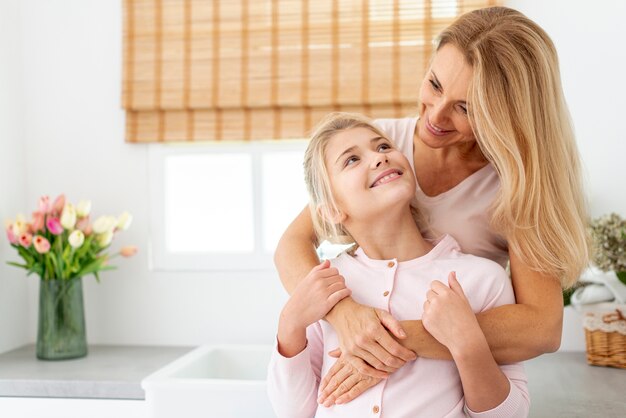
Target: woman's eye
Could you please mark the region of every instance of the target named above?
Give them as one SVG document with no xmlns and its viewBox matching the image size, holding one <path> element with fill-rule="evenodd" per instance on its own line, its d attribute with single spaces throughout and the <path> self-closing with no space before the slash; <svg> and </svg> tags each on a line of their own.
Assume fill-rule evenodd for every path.
<svg viewBox="0 0 626 418">
<path fill-rule="evenodd" d="M 378 147 L 378 152 L 385 151 L 391 149 L 391 146 L 388 144 L 380 144 Z"/>
<path fill-rule="evenodd" d="M 440 89 L 440 87 L 434 80 L 430 79 L 429 81 L 431 85 L 435 90 L 439 91 Z"/>
<path fill-rule="evenodd" d="M 463 106 L 459 106 L 460 111 L 464 114 L 467 115 L 467 107 Z"/>
</svg>

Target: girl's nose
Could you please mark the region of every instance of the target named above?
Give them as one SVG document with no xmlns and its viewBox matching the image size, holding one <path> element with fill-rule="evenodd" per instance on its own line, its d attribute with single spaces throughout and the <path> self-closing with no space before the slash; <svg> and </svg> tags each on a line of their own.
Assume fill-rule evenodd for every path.
<svg viewBox="0 0 626 418">
<path fill-rule="evenodd" d="M 379 155 L 374 161 L 374 168 L 376 168 L 380 167 L 383 163 L 388 164 L 388 160 L 386 156 L 384 155 Z"/>
</svg>

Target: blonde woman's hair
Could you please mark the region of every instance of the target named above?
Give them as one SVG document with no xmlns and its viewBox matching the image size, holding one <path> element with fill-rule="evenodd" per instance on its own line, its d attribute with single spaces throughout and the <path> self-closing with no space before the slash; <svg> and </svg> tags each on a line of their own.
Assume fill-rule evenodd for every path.
<svg viewBox="0 0 626 418">
<path fill-rule="evenodd" d="M 492 226 L 508 238 L 509 249 L 535 270 L 560 278 L 563 287 L 571 287 L 588 264 L 589 254 L 588 217 L 581 179 L 581 165 L 570 118 L 562 90 L 557 54 L 553 43 L 544 30 L 521 13 L 507 7 L 492 7 L 465 13 L 439 35 L 437 49 L 449 44 L 458 48 L 474 71 L 468 94 L 469 120 L 481 150 L 498 172 L 502 187 L 493 205 Z"/>
<path fill-rule="evenodd" d="M 319 240 L 327 240 L 333 243 L 355 243 L 354 239 L 342 224 L 333 222 L 334 215 L 341 212 L 333 195 L 329 174 L 325 162 L 326 149 L 330 140 L 339 133 L 355 128 L 366 128 L 383 138 L 390 139 L 372 123 L 370 119 L 358 114 L 339 112 L 329 114 L 320 121 L 312 133 L 304 158 L 304 167 L 305 181 L 310 197 L 309 206 L 315 232 Z M 414 219 L 419 220 L 419 215 L 417 209 L 411 208 Z"/>
</svg>

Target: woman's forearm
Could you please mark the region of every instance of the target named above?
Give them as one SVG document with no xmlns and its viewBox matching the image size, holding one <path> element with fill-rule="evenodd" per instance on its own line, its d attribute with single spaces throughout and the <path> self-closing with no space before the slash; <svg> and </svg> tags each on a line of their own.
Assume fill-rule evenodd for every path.
<svg viewBox="0 0 626 418">
<path fill-rule="evenodd" d="M 562 290 L 559 282 L 556 278 L 545 275 L 530 268 L 514 253 L 510 253 L 511 277 L 517 303 L 512 305 L 503 305 L 477 314 L 478 321 L 494 357 L 498 364 L 508 364 L 528 360 L 542 354 L 555 351 L 559 348 L 561 339 L 563 314 L 563 303 Z M 400 342 L 406 347 L 416 352 L 418 356 L 436 359 L 451 359 L 449 351 L 435 340 L 424 328 L 420 321 L 408 321 L 402 324 L 409 337 Z"/>
<path fill-rule="evenodd" d="M 554 351 L 559 347 L 553 343 L 555 336 L 558 340 L 561 330 L 561 317 L 556 313 L 545 315 L 543 311 L 539 308 L 522 304 L 505 305 L 477 314 L 477 318 L 494 357 L 498 364 L 507 364 L 527 360 L 548 352 Z M 400 341 L 401 344 L 415 352 L 420 357 L 436 359 L 452 359 L 450 352 L 424 329 L 421 321 L 414 320 L 401 322 L 409 338 Z"/>
<path fill-rule="evenodd" d="M 316 240 L 310 214 L 308 207 L 307 206 L 289 226 L 282 236 L 277 246 L 274 257 L 274 262 L 282 283 L 287 292 L 291 294 L 300 280 L 306 276 L 319 262 L 316 251 Z"/>
</svg>

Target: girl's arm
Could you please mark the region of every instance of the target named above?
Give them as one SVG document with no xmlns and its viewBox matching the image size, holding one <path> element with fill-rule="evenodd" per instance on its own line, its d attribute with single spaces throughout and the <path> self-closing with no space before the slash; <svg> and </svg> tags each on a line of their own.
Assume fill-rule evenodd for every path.
<svg viewBox="0 0 626 418">
<path fill-rule="evenodd" d="M 335 268 L 330 267 L 330 262 L 327 260 L 313 268 L 294 290 L 281 312 L 278 328 L 276 347 L 272 354 L 268 374 L 268 395 L 278 417 L 306 417 L 313 416 L 317 405 L 316 398 L 323 355 L 323 344 L 321 330 L 318 321 L 340 300 L 350 295 L 350 290 L 346 288 L 344 280 L 338 276 Z"/>
<path fill-rule="evenodd" d="M 519 382 L 513 384 L 494 360 L 488 344 L 462 288 L 453 271 L 448 277 L 448 285 L 438 281 L 432 282 L 423 309 L 423 322 L 426 329 L 439 341 L 449 349 L 460 375 L 466 407 L 470 416 L 477 414 L 487 417 L 505 416 L 510 417 L 527 417 L 529 406 L 528 394 L 523 370 L 519 364 L 510 366 L 519 368 L 518 377 Z M 504 285 L 484 306 L 513 302 L 514 298 L 503 271 L 499 281 Z"/>
<path fill-rule="evenodd" d="M 477 314 L 476 318 L 484 334 L 492 354 L 498 364 L 509 364 L 531 359 L 542 354 L 558 350 L 561 338 L 563 313 L 562 289 L 557 278 L 544 275 L 529 268 L 514 253 L 510 254 L 510 265 L 513 287 L 517 303 L 499 306 Z M 427 332 L 421 320 L 400 321 L 408 337 L 398 342 L 416 353 L 419 357 L 448 360 L 452 359 L 450 351 Z M 345 403 L 353 400 L 367 389 L 347 387 L 343 384 L 350 376 L 337 377 L 333 367 L 324 378 L 320 391 Z"/>
<path fill-rule="evenodd" d="M 337 332 L 344 351 L 365 359 L 371 365 L 382 371 L 392 372 L 414 357 L 414 353 L 403 347 L 390 335 L 389 330 L 399 339 L 405 336 L 398 322 L 390 315 L 359 304 L 349 297 L 337 303 L 325 318 Z M 305 207 L 295 220 L 291 223 L 279 241 L 274 258 L 275 264 L 284 287 L 291 294 L 298 284 L 319 261 L 315 251 L 317 241 L 313 228 L 309 208 Z M 358 366 L 360 370 L 374 376 L 381 375 L 362 361 Z"/>
<path fill-rule="evenodd" d="M 318 406 L 317 399 L 317 393 L 323 358 L 323 343 L 321 325 L 317 323 L 308 327 L 306 331 L 306 348 L 293 357 L 286 357 L 280 354 L 278 347 L 274 349 L 268 368 L 267 383 L 268 396 L 277 418 L 308 417 L 313 417 Z"/>
<path fill-rule="evenodd" d="M 334 305 L 342 299 L 350 295 L 350 290 L 346 288 L 344 279 L 338 275 L 337 269 L 330 266 L 330 262 L 327 260 L 312 268 L 305 278 L 298 284 L 280 314 L 277 338 L 277 351 L 284 357 L 291 358 L 302 352 L 306 346 L 306 331 L 309 326 L 323 318 Z"/>
</svg>

